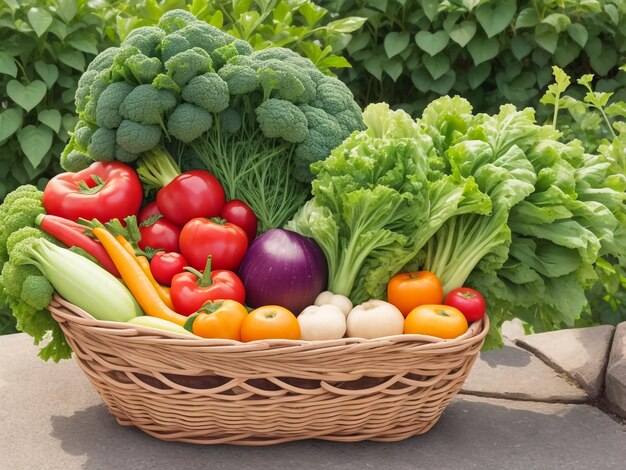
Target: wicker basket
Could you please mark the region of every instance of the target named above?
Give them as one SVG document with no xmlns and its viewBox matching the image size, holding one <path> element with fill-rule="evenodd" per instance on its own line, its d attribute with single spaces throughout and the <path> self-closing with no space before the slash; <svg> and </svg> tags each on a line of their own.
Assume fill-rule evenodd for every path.
<svg viewBox="0 0 626 470">
<path fill-rule="evenodd" d="M 338 441 L 397 441 L 426 432 L 435 425 L 446 406 L 461 388 L 480 350 L 489 326 L 489 319 L 474 323 L 464 335 L 451 341 L 418 335 L 401 335 L 370 340 L 353 338 L 331 341 L 313 341 L 275 340 L 244 343 L 229 340 L 203 339 L 123 323 L 99 321 L 56 295 L 49 310 L 61 326 L 80 366 L 120 424 L 134 426 L 159 439 L 204 444 L 230 444 L 263 445 L 310 438 Z"/>
</svg>

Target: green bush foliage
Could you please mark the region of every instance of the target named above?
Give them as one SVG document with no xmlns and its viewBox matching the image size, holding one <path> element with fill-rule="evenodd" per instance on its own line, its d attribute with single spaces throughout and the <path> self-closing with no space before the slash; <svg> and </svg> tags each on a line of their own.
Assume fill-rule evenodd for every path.
<svg viewBox="0 0 626 470">
<path fill-rule="evenodd" d="M 626 96 L 626 74 L 616 68 L 626 60 L 626 2 L 619 0 L 324 0 L 319 3 L 340 17 L 351 15 L 366 17 L 368 21 L 347 46 L 347 58 L 353 66 L 342 78 L 347 79 L 360 104 L 385 100 L 415 113 L 439 95 L 460 94 L 470 100 L 476 110 L 495 112 L 500 104 L 512 103 L 518 106 L 536 105 L 544 89 L 551 80 L 551 65 L 557 65 L 576 77 L 595 72 L 601 79 L 596 86 L 599 91 L 614 91 L 621 100 Z"/>
<path fill-rule="evenodd" d="M 28 0 L 22 1 L 6 0 L 0 3 L 0 200 L 18 185 L 34 182 L 45 184 L 46 178 L 58 171 L 58 157 L 69 137 L 68 132 L 73 129 L 76 123 L 74 96 L 78 79 L 88 64 L 98 52 L 116 42 L 116 33 L 110 22 L 108 10 L 102 7 L 96 7 L 84 0 L 60 0 L 54 1 Z"/>
</svg>

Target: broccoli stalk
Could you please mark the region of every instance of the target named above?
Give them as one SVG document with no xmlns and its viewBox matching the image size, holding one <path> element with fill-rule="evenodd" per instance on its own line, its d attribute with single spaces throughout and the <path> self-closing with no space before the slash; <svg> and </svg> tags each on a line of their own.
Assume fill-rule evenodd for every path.
<svg viewBox="0 0 626 470">
<path fill-rule="evenodd" d="M 146 190 L 162 188 L 168 184 L 181 173 L 180 168 L 168 151 L 163 148 L 153 148 L 142 155 L 138 162 L 137 171 L 138 175 Z"/>
</svg>

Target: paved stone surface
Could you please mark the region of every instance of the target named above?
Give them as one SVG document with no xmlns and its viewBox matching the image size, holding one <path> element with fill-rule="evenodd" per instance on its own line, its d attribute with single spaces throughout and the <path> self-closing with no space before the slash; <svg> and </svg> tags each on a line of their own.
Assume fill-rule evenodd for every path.
<svg viewBox="0 0 626 470">
<path fill-rule="evenodd" d="M 604 325 L 595 327 L 563 330 L 536 334 L 518 339 L 516 344 L 528 350 L 548 364 L 558 372 L 564 373 L 573 379 L 594 399 L 600 395 L 604 383 L 604 379 L 615 328 L 611 325 Z"/>
<path fill-rule="evenodd" d="M 511 345 L 505 345 L 503 349 L 481 352 L 463 388 L 463 393 L 497 398 L 572 403 L 582 403 L 588 400 L 587 394 L 581 389 L 569 382 L 527 351 Z"/>
<path fill-rule="evenodd" d="M 615 333 L 606 375 L 606 385 L 605 394 L 612 406 L 613 410 L 621 416 L 626 418 L 626 322 L 622 322 L 617 327 Z"/>
<path fill-rule="evenodd" d="M 502 335 L 505 340 L 513 341 L 523 337 L 526 335 L 523 325 L 522 321 L 516 318 L 515 319 L 508 321 L 503 322 L 501 329 Z"/>
<path fill-rule="evenodd" d="M 436 469 L 440 470 L 487 469 L 527 470 L 538 469 L 610 470 L 623 467 L 626 456 L 626 427 L 616 422 L 596 408 L 585 404 L 553 404 L 490 399 L 461 395 L 449 405 L 438 424 L 426 434 L 397 443 L 381 443 L 367 442 L 347 444 L 318 441 L 305 441 L 268 447 L 204 446 L 159 441 L 136 429 L 119 426 L 103 405 L 73 360 L 56 365 L 39 360 L 29 338 L 23 335 L 0 337 L 0 470 L 23 470 L 39 469 L 54 470 L 82 470 L 239 469 L 275 470 L 288 469 L 357 470 L 380 468 L 393 470 Z"/>
</svg>

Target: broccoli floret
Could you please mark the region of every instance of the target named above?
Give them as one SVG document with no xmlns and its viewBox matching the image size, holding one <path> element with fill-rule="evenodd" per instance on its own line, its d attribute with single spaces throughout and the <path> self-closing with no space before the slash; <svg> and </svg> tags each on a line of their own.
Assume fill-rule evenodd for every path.
<svg viewBox="0 0 626 470">
<path fill-rule="evenodd" d="M 187 40 L 191 47 L 198 47 L 203 49 L 210 54 L 216 49 L 226 45 L 234 41 L 235 38 L 223 32 L 217 28 L 204 22 L 196 21 L 179 30 L 177 33 Z"/>
<path fill-rule="evenodd" d="M 234 133 L 238 132 L 241 128 L 242 124 L 242 117 L 240 113 L 233 108 L 229 107 L 220 113 L 219 116 L 220 128 L 222 132 L 229 133 Z"/>
<path fill-rule="evenodd" d="M 125 118 L 143 124 L 159 124 L 163 128 L 163 114 L 173 109 L 177 104 L 177 100 L 174 94 L 170 91 L 157 89 L 147 84 L 138 86 L 127 95 L 120 107 L 120 114 Z"/>
<path fill-rule="evenodd" d="M 124 41 L 122 46 L 131 46 L 135 47 L 141 51 L 141 53 L 149 57 L 155 57 L 156 55 L 157 49 L 166 34 L 164 30 L 155 26 L 143 26 L 145 27 L 140 27 L 131 31 Z"/>
<path fill-rule="evenodd" d="M 19 242 L 28 238 L 39 238 L 44 237 L 50 241 L 54 240 L 54 238 L 49 236 L 42 231 L 38 228 L 34 226 L 25 226 L 14 232 L 9 235 L 7 239 L 6 244 L 7 252 L 11 252 L 13 249 Z"/>
<path fill-rule="evenodd" d="M 207 52 L 200 48 L 195 47 L 186 51 L 180 53 L 174 56 L 165 63 L 165 67 L 168 75 L 171 76 L 175 83 L 182 88 L 189 80 L 198 75 L 208 72 L 213 72 L 212 61 Z"/>
<path fill-rule="evenodd" d="M 100 72 L 108 70 L 111 67 L 116 56 L 119 53 L 120 49 L 119 47 L 109 47 L 97 55 L 90 63 L 87 68 L 87 72 L 91 71 Z"/>
<path fill-rule="evenodd" d="M 118 145 L 117 144 L 115 151 L 115 159 L 121 162 L 126 163 L 130 163 L 135 161 L 139 158 L 139 154 L 126 151 L 125 149 Z"/>
<path fill-rule="evenodd" d="M 177 96 L 179 96 L 181 89 L 179 85 L 169 76 L 165 74 L 158 74 L 153 81 L 151 85 L 156 89 L 165 90 L 173 92 Z"/>
<path fill-rule="evenodd" d="M 271 64 L 268 61 L 268 66 L 257 69 L 258 78 L 264 93 L 266 99 L 271 96 L 293 102 L 306 102 L 309 96 L 304 96 L 306 91 L 304 85 L 297 76 L 298 72 L 287 65 Z"/>
<path fill-rule="evenodd" d="M 344 83 L 337 79 L 332 77 L 327 77 L 322 81 L 318 82 L 317 87 L 317 98 L 311 105 L 322 109 L 332 116 L 336 115 L 347 110 L 354 110 L 356 115 L 354 98 L 349 90 Z M 357 111 L 360 113 L 360 109 Z"/>
<path fill-rule="evenodd" d="M 54 290 L 47 278 L 42 275 L 28 275 L 24 281 L 20 298 L 22 301 L 36 309 L 45 309 L 51 300 Z"/>
<path fill-rule="evenodd" d="M 165 63 L 177 54 L 185 51 L 191 48 L 191 46 L 186 38 L 177 33 L 168 34 L 168 35 L 164 37 L 159 47 L 161 54 L 161 59 L 163 63 Z"/>
<path fill-rule="evenodd" d="M 158 27 L 165 32 L 169 34 L 179 30 L 192 23 L 198 21 L 194 15 L 186 10 L 177 9 L 166 12 L 162 15 L 158 23 Z"/>
<path fill-rule="evenodd" d="M 192 78 L 182 90 L 182 96 L 183 100 L 201 107 L 211 112 L 219 112 L 227 108 L 229 103 L 229 91 L 227 83 L 216 73 L 207 73 Z"/>
<path fill-rule="evenodd" d="M 74 131 L 73 135 L 75 142 L 76 147 L 80 149 L 87 149 L 91 138 L 93 134 L 93 130 L 83 122 L 79 122 Z"/>
<path fill-rule="evenodd" d="M 12 259 L 4 264 L 0 276 L 0 285 L 2 285 L 5 295 L 18 299 L 21 297 L 23 284 L 26 278 L 30 276 L 41 276 L 41 272 L 36 267 L 28 265 L 20 265 L 16 262 L 16 258 L 12 255 Z"/>
<path fill-rule="evenodd" d="M 211 58 L 216 68 L 218 69 L 222 67 L 230 60 L 234 57 L 240 55 L 247 55 L 252 54 L 253 50 L 252 46 L 248 42 L 238 39 L 229 44 L 219 47 L 211 52 Z"/>
<path fill-rule="evenodd" d="M 125 66 L 139 84 L 148 84 L 152 82 L 158 74 L 162 73 L 163 66 L 159 58 L 153 57 L 149 57 L 141 53 L 130 56 L 124 63 Z"/>
<path fill-rule="evenodd" d="M 82 75 L 78 81 L 77 88 L 75 94 L 75 103 L 77 112 L 81 113 L 84 111 L 85 107 L 89 101 L 90 88 L 94 80 L 98 76 L 99 72 L 95 70 L 86 70 Z"/>
<path fill-rule="evenodd" d="M 67 145 L 60 158 L 60 163 L 63 169 L 70 172 L 78 172 L 86 168 L 95 161 L 88 155 L 80 150 L 78 150 Z"/>
<path fill-rule="evenodd" d="M 153 148 L 159 144 L 161 137 L 161 129 L 158 125 L 148 124 L 142 124 L 131 120 L 125 119 L 121 123 L 116 133 L 116 142 L 126 151 L 133 154 L 139 154 Z"/>
<path fill-rule="evenodd" d="M 8 252 L 7 243 L 10 236 L 15 232 L 24 227 L 34 227 L 36 217 L 45 212 L 42 202 L 43 193 L 28 185 L 23 189 L 18 188 L 17 190 L 7 195 L 4 202 L 0 206 L 0 266 L 6 261 Z"/>
<path fill-rule="evenodd" d="M 123 118 L 119 112 L 120 107 L 125 98 L 134 88 L 132 84 L 122 81 L 113 83 L 110 85 L 101 93 L 96 106 L 96 121 L 98 126 L 110 129 L 114 129 L 118 127 Z"/>
<path fill-rule="evenodd" d="M 101 93 L 109 86 L 106 70 L 102 72 L 99 72 L 92 82 L 89 91 L 88 99 L 81 117 L 85 121 L 92 124 L 96 124 L 97 120 L 96 117 L 96 112 L 97 102 Z"/>
<path fill-rule="evenodd" d="M 101 127 L 94 132 L 88 147 L 88 152 L 92 159 L 98 161 L 111 161 L 115 159 L 116 135 L 116 131 L 114 130 Z"/>
<path fill-rule="evenodd" d="M 335 118 L 324 111 L 324 110 L 307 105 L 300 105 L 299 107 L 302 111 L 307 119 L 309 127 L 309 134 L 306 139 L 299 144 L 295 152 L 296 164 L 303 168 L 308 168 L 311 163 L 327 158 L 332 150 L 340 144 L 348 135 Z M 300 169 L 297 174 L 301 179 L 304 171 Z M 304 182 L 310 180 L 310 177 L 305 180 L 299 179 Z"/>
<path fill-rule="evenodd" d="M 289 142 L 296 143 L 304 141 L 307 137 L 309 133 L 308 126 L 308 122 L 303 112 L 295 105 L 288 101 L 272 98 L 262 103 L 256 110 L 257 120 L 262 131 L 267 138 L 281 138 Z"/>
<path fill-rule="evenodd" d="M 227 83 L 229 91 L 231 95 L 244 95 L 252 93 L 260 87 L 256 71 L 249 66 L 243 65 L 237 65 L 229 62 L 218 71 L 219 76 Z"/>
<path fill-rule="evenodd" d="M 198 138 L 209 129 L 210 129 L 213 123 L 213 119 L 211 113 L 205 109 L 188 103 L 182 103 L 175 109 L 168 119 L 167 128 L 169 135 L 183 142 L 188 143 Z"/>
</svg>

